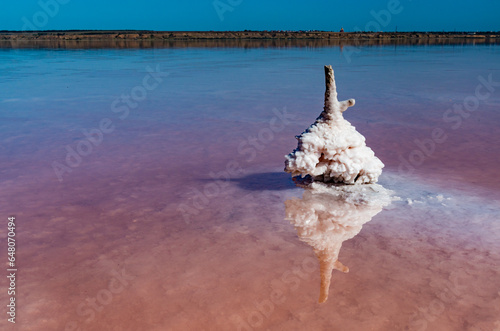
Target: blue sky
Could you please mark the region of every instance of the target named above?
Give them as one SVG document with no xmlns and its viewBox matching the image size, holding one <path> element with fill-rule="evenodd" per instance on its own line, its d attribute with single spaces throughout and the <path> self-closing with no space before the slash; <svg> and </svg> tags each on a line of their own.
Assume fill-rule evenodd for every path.
<svg viewBox="0 0 500 331">
<path fill-rule="evenodd" d="M 0 30 L 29 30 L 34 28 L 38 30 L 65 29 L 100 29 L 189 30 L 322 30 L 338 31 L 342 26 L 346 31 L 362 30 L 391 31 L 430 31 L 500 31 L 500 0 L 479 0 L 474 2 L 461 0 L 450 1 L 426 0 L 346 0 L 342 1 L 334 0 L 305 2 L 296 0 L 195 0 L 191 1 L 171 0 L 20 0 L 5 0 L 0 15 Z"/>
</svg>

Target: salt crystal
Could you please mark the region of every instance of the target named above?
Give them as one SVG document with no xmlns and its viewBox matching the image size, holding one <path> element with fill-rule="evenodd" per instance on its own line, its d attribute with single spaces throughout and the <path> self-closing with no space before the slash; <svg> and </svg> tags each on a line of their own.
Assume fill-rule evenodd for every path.
<svg viewBox="0 0 500 331">
<path fill-rule="evenodd" d="M 312 125 L 298 137 L 298 146 L 293 152 L 286 156 L 285 171 L 290 173 L 294 176 L 310 176 L 316 181 L 350 184 L 359 184 L 376 183 L 384 165 L 375 155 L 373 151 L 365 144 L 365 137 L 358 132 L 349 122 L 344 119 L 342 113 L 355 104 L 355 100 L 338 101 L 333 69 L 329 66 L 325 66 L 326 86 L 324 110 Z"/>
</svg>

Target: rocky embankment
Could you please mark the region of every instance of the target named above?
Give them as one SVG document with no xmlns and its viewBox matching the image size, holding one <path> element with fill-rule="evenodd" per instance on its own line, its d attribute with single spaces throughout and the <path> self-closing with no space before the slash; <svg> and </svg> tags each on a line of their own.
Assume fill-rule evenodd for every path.
<svg viewBox="0 0 500 331">
<path fill-rule="evenodd" d="M 336 32 L 314 31 L 67 31 L 38 31 L 8 32 L 0 32 L 0 40 L 108 40 L 112 39 L 119 40 L 206 40 L 229 39 L 309 39 L 332 40 L 419 40 L 446 39 L 460 39 L 493 40 L 500 39 L 500 33 L 486 32 L 471 33 L 463 32 Z"/>
</svg>

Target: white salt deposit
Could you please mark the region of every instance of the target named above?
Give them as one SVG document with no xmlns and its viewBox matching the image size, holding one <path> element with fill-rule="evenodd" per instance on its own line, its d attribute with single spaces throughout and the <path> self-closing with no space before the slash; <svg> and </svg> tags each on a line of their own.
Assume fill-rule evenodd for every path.
<svg viewBox="0 0 500 331">
<path fill-rule="evenodd" d="M 286 156 L 285 170 L 295 176 L 312 176 L 314 180 L 318 181 L 351 184 L 376 183 L 384 165 L 366 145 L 364 136 L 357 132 L 354 126 L 344 119 L 342 113 L 355 104 L 355 99 L 338 102 L 333 70 L 331 66 L 325 66 L 326 86 L 324 110 L 316 120 L 317 121 L 298 137 L 298 146 L 293 152 Z"/>
</svg>

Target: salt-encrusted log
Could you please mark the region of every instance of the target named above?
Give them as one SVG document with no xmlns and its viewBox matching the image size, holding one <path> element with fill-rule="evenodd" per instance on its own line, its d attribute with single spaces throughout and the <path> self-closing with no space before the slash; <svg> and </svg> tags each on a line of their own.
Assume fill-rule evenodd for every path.
<svg viewBox="0 0 500 331">
<path fill-rule="evenodd" d="M 323 115 L 323 117 L 334 117 L 339 115 L 337 114 L 342 114 L 347 108 L 355 105 L 355 99 L 350 99 L 345 101 L 339 102 L 336 87 L 333 70 L 330 64 L 324 67 L 325 71 L 325 86 L 326 84 L 324 110 L 320 117 Z"/>
<path fill-rule="evenodd" d="M 285 171 L 289 172 L 294 176 L 312 176 L 315 181 L 319 181 L 350 184 L 367 183 L 376 183 L 382 171 L 383 164 L 365 144 L 365 138 L 347 121 L 343 117 L 342 113 L 348 108 L 355 104 L 355 100 L 351 99 L 343 101 L 338 101 L 337 92 L 332 66 L 325 66 L 325 80 L 326 86 L 324 110 L 310 127 L 298 137 L 298 146 L 293 152 L 286 156 Z"/>
</svg>

